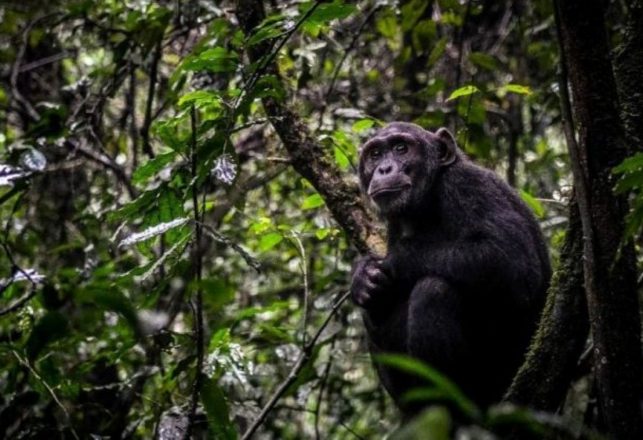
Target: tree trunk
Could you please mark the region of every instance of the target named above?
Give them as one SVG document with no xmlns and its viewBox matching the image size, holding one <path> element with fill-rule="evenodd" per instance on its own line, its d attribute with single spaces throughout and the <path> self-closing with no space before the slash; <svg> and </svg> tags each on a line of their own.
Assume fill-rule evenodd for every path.
<svg viewBox="0 0 643 440">
<path fill-rule="evenodd" d="M 640 329 L 639 306 L 637 296 L 634 252 L 631 244 L 622 244 L 624 228 L 623 218 L 627 211 L 626 199 L 613 195 L 614 179 L 610 170 L 627 156 L 623 130 L 620 119 L 616 87 L 609 56 L 603 1 L 591 1 L 569 0 L 556 3 L 562 66 L 568 70 L 579 139 L 569 145 L 573 171 L 584 236 L 584 275 L 591 331 L 593 336 L 593 358 L 600 412 L 609 435 L 615 438 L 630 439 L 643 438 L 639 403 L 641 376 Z"/>
<path fill-rule="evenodd" d="M 628 18 L 624 42 L 619 48 L 615 63 L 615 72 L 621 104 L 622 115 L 629 152 L 643 151 L 643 83 L 642 79 L 643 73 L 643 0 L 636 0 L 629 3 L 627 14 Z"/>
<path fill-rule="evenodd" d="M 583 274 L 582 255 L 583 249 L 581 224 L 577 204 L 573 201 L 570 206 L 569 224 L 561 254 L 560 264 L 553 277 L 542 318 L 524 364 L 516 375 L 510 388 L 505 397 L 507 401 L 542 411 L 555 412 L 562 402 L 575 372 L 576 366 L 585 344 L 588 332 L 587 308 L 583 286 Z"/>
</svg>

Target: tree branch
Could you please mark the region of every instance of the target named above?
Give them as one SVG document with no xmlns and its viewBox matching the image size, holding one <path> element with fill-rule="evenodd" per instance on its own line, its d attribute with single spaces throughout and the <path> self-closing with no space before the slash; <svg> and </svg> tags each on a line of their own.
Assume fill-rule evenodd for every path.
<svg viewBox="0 0 643 440">
<path fill-rule="evenodd" d="M 191 170 L 193 182 L 192 185 L 192 198 L 194 217 L 194 224 L 195 234 L 192 251 L 192 262 L 194 265 L 196 284 L 196 297 L 194 311 L 194 328 L 196 351 L 196 360 L 195 373 L 187 425 L 184 435 L 184 440 L 190 440 L 192 429 L 194 424 L 199 397 L 202 385 L 203 374 L 202 373 L 204 358 L 204 335 L 203 312 L 203 295 L 201 283 L 202 273 L 202 252 L 200 247 L 202 239 L 202 224 L 198 201 L 198 181 L 197 177 L 198 169 L 196 126 L 196 111 L 193 105 L 190 116 L 191 124 Z"/>
<path fill-rule="evenodd" d="M 555 0 L 555 9 L 561 53 L 561 64 L 569 73 L 574 109 L 579 129 L 578 141 L 568 145 L 583 230 L 584 278 L 593 343 L 593 359 L 599 407 L 609 435 L 615 438 L 643 438 L 643 423 L 640 412 L 641 378 L 640 326 L 639 305 L 636 287 L 636 263 L 632 243 L 622 243 L 624 235 L 624 217 L 627 211 L 627 200 L 613 194 L 614 178 L 611 169 L 626 157 L 628 150 L 624 141 L 624 133 L 619 116 L 618 100 L 605 23 L 605 4 L 600 2 L 565 1 Z M 568 140 L 573 139 L 573 133 L 567 133 Z"/>
<path fill-rule="evenodd" d="M 262 101 L 266 114 L 290 155 L 292 166 L 300 175 L 308 180 L 324 199 L 333 216 L 347 234 L 348 238 L 360 252 L 383 252 L 384 242 L 374 223 L 371 215 L 364 206 L 358 188 L 345 182 L 339 170 L 332 163 L 322 145 L 313 138 L 309 129 L 294 111 L 284 102 L 272 97 L 264 97 Z M 236 13 L 242 28 L 247 35 L 251 34 L 253 29 L 261 23 L 265 17 L 262 3 L 251 0 L 237 0 Z M 252 46 L 247 50 L 251 62 L 260 62 L 270 50 L 269 42 Z M 276 67 L 272 61 L 264 67 L 266 73 L 279 77 Z M 277 53 L 273 52 L 267 60 L 273 60 Z"/>
</svg>

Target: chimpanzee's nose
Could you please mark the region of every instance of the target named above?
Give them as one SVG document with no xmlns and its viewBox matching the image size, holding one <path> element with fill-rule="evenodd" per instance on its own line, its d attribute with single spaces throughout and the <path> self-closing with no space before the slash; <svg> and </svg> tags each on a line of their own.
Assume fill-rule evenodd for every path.
<svg viewBox="0 0 643 440">
<path fill-rule="evenodd" d="M 379 165 L 377 170 L 379 174 L 384 175 L 390 174 L 392 172 L 393 168 L 393 163 L 389 161 L 385 161 Z"/>
</svg>

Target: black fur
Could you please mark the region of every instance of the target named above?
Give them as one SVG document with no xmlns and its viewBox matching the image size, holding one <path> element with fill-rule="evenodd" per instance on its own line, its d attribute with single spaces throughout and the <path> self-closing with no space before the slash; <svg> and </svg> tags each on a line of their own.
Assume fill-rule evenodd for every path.
<svg viewBox="0 0 643 440">
<path fill-rule="evenodd" d="M 381 130 L 365 144 L 360 160 L 360 179 L 363 190 L 370 196 L 388 225 L 388 255 L 382 259 L 371 256 L 361 258 L 354 267 L 352 286 L 353 300 L 365 309 L 365 321 L 372 353 L 397 352 L 417 357 L 443 372 L 464 389 L 465 393 L 481 405 L 487 405 L 501 398 L 522 360 L 542 308 L 551 273 L 547 249 L 535 218 L 513 189 L 492 172 L 473 164 L 456 146 L 452 136 L 444 128 L 433 133 L 413 124 L 393 123 Z M 404 405 L 399 398 L 418 383 L 416 379 L 380 365 L 378 369 L 381 380 L 398 405 L 408 414 L 418 408 Z"/>
</svg>

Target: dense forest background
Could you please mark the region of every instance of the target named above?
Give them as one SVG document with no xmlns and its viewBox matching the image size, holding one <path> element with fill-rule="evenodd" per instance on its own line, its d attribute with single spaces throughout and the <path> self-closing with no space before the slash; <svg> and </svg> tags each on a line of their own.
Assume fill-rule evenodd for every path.
<svg viewBox="0 0 643 440">
<path fill-rule="evenodd" d="M 643 438 L 640 409 L 642 383 L 639 305 L 643 211 L 643 1 L 520 0 L 234 1 L 196 0 L 4 0 L 0 8 L 0 438 L 213 438 L 338 439 L 393 438 L 443 439 L 454 438 Z M 356 172 L 359 145 L 378 127 L 393 120 L 412 121 L 429 129 L 450 128 L 469 157 L 505 177 L 534 211 L 547 238 L 556 271 L 538 335 L 504 402 L 490 408 L 477 408 L 432 367 L 399 357 L 388 361 L 425 379 L 429 389 L 415 398 L 451 400 L 461 411 L 456 415 L 436 405 L 415 421 L 403 421 L 379 384 L 368 354 L 359 310 L 346 300 L 352 261 L 362 252 L 383 252 L 383 227 L 358 191 Z"/>
</svg>

